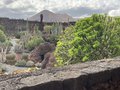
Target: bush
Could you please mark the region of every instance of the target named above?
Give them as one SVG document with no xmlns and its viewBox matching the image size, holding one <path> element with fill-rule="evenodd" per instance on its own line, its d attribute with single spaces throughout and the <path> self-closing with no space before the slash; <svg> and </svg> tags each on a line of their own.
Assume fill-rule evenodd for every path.
<svg viewBox="0 0 120 90">
<path fill-rule="evenodd" d="M 50 34 L 53 27 L 49 25 L 47 25 L 44 27 L 44 31 L 48 34 Z"/>
<path fill-rule="evenodd" d="M 70 27 L 65 30 L 65 34 L 63 34 L 63 35 L 59 37 L 59 41 L 57 42 L 57 46 L 55 52 L 55 56 L 58 63 L 58 66 L 62 66 L 67 63 L 68 63 L 68 62 L 70 58 L 70 56 L 68 54 L 68 50 L 72 47 L 69 42 L 74 38 L 73 34 L 75 30 L 73 26 Z"/>
<path fill-rule="evenodd" d="M 48 37 L 44 37 L 45 39 L 45 41 L 52 43 L 54 43 L 56 45 L 58 41 L 58 35 L 49 35 Z"/>
<path fill-rule="evenodd" d="M 32 61 L 28 61 L 26 64 L 27 67 L 31 67 L 35 66 L 35 63 Z"/>
<path fill-rule="evenodd" d="M 7 60 L 15 60 L 15 54 L 7 54 L 6 57 Z"/>
<path fill-rule="evenodd" d="M 15 48 L 15 53 L 22 53 L 23 52 L 22 45 L 16 45 Z"/>
<path fill-rule="evenodd" d="M 25 67 L 26 65 L 26 61 L 24 60 L 20 60 L 16 62 L 15 65 L 16 66 L 21 67 Z"/>
<path fill-rule="evenodd" d="M 2 42 L 2 43 L 6 41 L 6 36 L 2 30 L 0 30 L 0 42 Z"/>
<path fill-rule="evenodd" d="M 12 65 L 14 65 L 16 61 L 15 58 L 15 54 L 7 54 L 6 57 L 6 62 L 5 63 Z"/>
<path fill-rule="evenodd" d="M 5 44 L 7 47 L 7 52 L 6 53 L 8 54 L 12 46 L 13 46 L 9 39 L 7 40 L 6 40 Z"/>
<path fill-rule="evenodd" d="M 65 34 L 59 38 L 59 40 L 57 44 L 57 48 L 56 49 L 55 54 L 58 64 L 59 65 L 74 64 L 72 63 L 84 62 L 90 60 L 97 60 L 101 59 L 114 57 L 120 55 L 120 21 L 116 21 L 119 20 L 114 18 L 115 17 L 111 17 L 104 15 L 96 15 L 96 14 L 91 17 L 83 19 L 78 21 L 73 28 L 68 29 L 70 30 L 65 30 Z"/>
<path fill-rule="evenodd" d="M 40 37 L 34 36 L 25 44 L 25 48 L 27 48 L 30 52 L 32 50 L 37 46 L 44 42 L 44 40 Z"/>
<path fill-rule="evenodd" d="M 19 39 L 24 35 L 25 35 L 26 32 L 24 31 L 20 31 L 22 32 L 19 32 L 15 34 L 15 38 Z"/>
<path fill-rule="evenodd" d="M 2 74 L 7 71 L 6 67 L 0 64 L 0 74 Z"/>
<path fill-rule="evenodd" d="M 16 33 L 18 34 L 15 34 L 15 38 L 20 39 L 21 36 L 20 33 Z"/>
<path fill-rule="evenodd" d="M 0 31 L 1 29 L 4 33 L 5 31 L 5 27 L 1 25 L 0 26 Z"/>
<path fill-rule="evenodd" d="M 27 53 L 23 53 L 22 56 L 23 61 L 24 60 L 28 60 L 28 54 Z"/>
</svg>

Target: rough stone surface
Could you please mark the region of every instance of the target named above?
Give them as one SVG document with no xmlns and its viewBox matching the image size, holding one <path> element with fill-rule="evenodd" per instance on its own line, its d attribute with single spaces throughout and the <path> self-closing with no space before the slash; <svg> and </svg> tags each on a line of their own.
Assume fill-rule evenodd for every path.
<svg viewBox="0 0 120 90">
<path fill-rule="evenodd" d="M 51 44 L 46 42 L 47 43 L 44 43 L 35 48 L 31 53 L 29 57 L 29 59 L 34 60 L 32 61 L 39 62 L 37 61 L 42 62 L 42 59 L 44 59 L 45 54 L 49 52 L 52 52 L 55 48 L 56 47 Z"/>
<path fill-rule="evenodd" d="M 108 59 L 106 60 L 102 60 L 89 62 L 78 64 L 66 66 L 64 67 L 47 69 L 34 72 L 30 73 L 26 73 L 21 75 L 17 75 L 5 76 L 0 77 L 0 90 L 120 90 L 120 59 Z"/>
</svg>

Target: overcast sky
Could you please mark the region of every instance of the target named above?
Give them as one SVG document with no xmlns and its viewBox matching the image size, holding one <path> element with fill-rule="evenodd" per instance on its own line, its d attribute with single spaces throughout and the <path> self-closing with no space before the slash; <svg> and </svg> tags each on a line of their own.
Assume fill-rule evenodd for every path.
<svg viewBox="0 0 120 90">
<path fill-rule="evenodd" d="M 120 0 L 0 0 L 0 17 L 18 18 L 22 18 L 26 19 L 28 17 L 32 16 L 37 13 L 45 9 L 50 10 L 54 12 L 64 13 L 68 13 L 70 15 L 74 17 L 85 17 L 90 15 L 94 13 L 108 13 L 109 15 L 116 16 L 120 16 Z"/>
</svg>

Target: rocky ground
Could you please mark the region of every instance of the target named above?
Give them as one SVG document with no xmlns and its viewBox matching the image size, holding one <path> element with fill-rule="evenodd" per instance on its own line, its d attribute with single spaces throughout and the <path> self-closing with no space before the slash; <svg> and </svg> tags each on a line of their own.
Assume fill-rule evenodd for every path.
<svg viewBox="0 0 120 90">
<path fill-rule="evenodd" d="M 4 73 L 8 74 L 12 74 L 14 71 L 19 70 L 23 70 L 28 68 L 24 67 L 17 67 L 13 65 L 3 64 L 5 63 L 0 63 L 0 66 L 1 64 L 4 69 L 5 67 L 6 72 Z"/>
</svg>

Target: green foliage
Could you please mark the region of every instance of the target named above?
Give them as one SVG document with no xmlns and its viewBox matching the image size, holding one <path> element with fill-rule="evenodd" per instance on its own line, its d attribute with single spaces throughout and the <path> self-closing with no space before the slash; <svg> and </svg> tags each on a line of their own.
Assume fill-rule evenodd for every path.
<svg viewBox="0 0 120 90">
<path fill-rule="evenodd" d="M 53 35 L 59 35 L 63 33 L 63 27 L 60 23 L 56 23 L 52 25 L 52 31 L 51 31 Z"/>
<path fill-rule="evenodd" d="M 59 23 L 54 23 L 56 24 L 51 25 L 53 26 L 47 25 L 44 27 L 44 31 L 48 34 L 57 35 L 59 35 L 63 33 L 63 28 L 61 24 Z"/>
<path fill-rule="evenodd" d="M 2 30 L 0 30 L 0 42 L 2 43 L 6 41 L 6 36 Z"/>
<path fill-rule="evenodd" d="M 56 35 L 50 35 L 48 39 L 49 42 L 52 43 L 56 44 L 58 41 L 58 36 Z"/>
<path fill-rule="evenodd" d="M 68 50 L 73 46 L 70 45 L 70 41 L 74 38 L 74 35 L 73 34 L 75 30 L 73 26 L 70 27 L 65 30 L 65 34 L 64 34 L 59 37 L 59 41 L 57 43 L 57 47 L 55 53 L 56 58 L 59 65 L 62 66 L 65 64 L 69 63 L 69 62 L 71 58 L 68 54 Z"/>
<path fill-rule="evenodd" d="M 15 65 L 16 66 L 21 67 L 25 67 L 26 65 L 26 61 L 24 60 L 20 60 L 16 62 Z"/>
<path fill-rule="evenodd" d="M 9 52 L 11 48 L 12 44 L 9 39 L 6 39 L 6 41 L 2 43 L 0 43 L 0 45 L 4 50 L 6 47 L 7 52 L 5 53 L 9 53 Z"/>
<path fill-rule="evenodd" d="M 1 64 L 0 65 L 0 74 L 1 74 L 7 71 L 6 67 Z"/>
<path fill-rule="evenodd" d="M 5 43 L 7 46 L 13 46 L 10 40 L 8 38 Z"/>
<path fill-rule="evenodd" d="M 47 24 L 44 28 L 44 31 L 49 34 L 50 34 L 52 30 L 52 26 L 48 25 Z"/>
<path fill-rule="evenodd" d="M 15 60 L 15 54 L 7 54 L 6 57 L 7 60 Z"/>
<path fill-rule="evenodd" d="M 16 33 L 18 34 L 15 34 L 15 38 L 20 39 L 21 35 L 20 37 L 20 33 Z"/>
<path fill-rule="evenodd" d="M 27 53 L 23 53 L 22 55 L 22 59 L 27 61 L 28 59 L 28 54 Z"/>
<path fill-rule="evenodd" d="M 16 45 L 14 49 L 15 53 L 22 53 L 23 51 L 22 45 Z"/>
<path fill-rule="evenodd" d="M 5 63 L 7 64 L 14 65 L 16 61 L 15 58 L 15 54 L 8 54 L 6 55 L 6 59 Z"/>
<path fill-rule="evenodd" d="M 4 26 L 0 25 L 0 31 L 1 29 L 4 33 L 5 29 Z"/>
<path fill-rule="evenodd" d="M 45 32 L 44 37 L 45 41 L 56 44 L 58 40 L 59 34 L 60 36 L 63 32 L 63 29 L 61 24 L 57 23 L 53 24 L 52 26 L 48 25 L 47 24 L 44 28 L 44 34 Z"/>
<path fill-rule="evenodd" d="M 43 37 L 32 36 L 34 37 L 30 37 L 32 38 L 26 43 L 25 47 L 30 51 L 34 49 L 35 47 L 44 42 L 45 41 L 41 38 Z"/>
<path fill-rule="evenodd" d="M 15 34 L 15 38 L 20 39 L 21 37 L 21 36 L 25 35 L 26 32 L 24 31 L 20 31 L 22 32 L 19 32 Z"/>
<path fill-rule="evenodd" d="M 50 42 L 52 42 L 56 43 L 58 40 L 58 36 L 56 35 L 51 35 L 50 38 Z"/>
<path fill-rule="evenodd" d="M 96 60 L 106 58 L 114 57 L 118 55 L 120 55 L 120 22 L 119 20 L 112 17 L 110 17 L 106 15 L 98 15 L 96 14 L 91 17 L 80 20 L 76 23 L 74 27 L 70 27 L 69 30 L 65 30 L 65 34 L 64 35 L 60 37 L 58 44 L 57 42 L 57 47 L 55 53 L 58 64 L 58 65 L 62 66 L 61 65 L 71 64 L 79 62 L 84 62 L 90 60 Z"/>
</svg>

